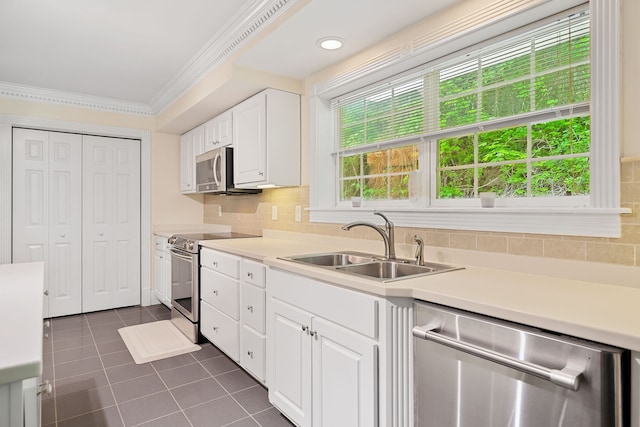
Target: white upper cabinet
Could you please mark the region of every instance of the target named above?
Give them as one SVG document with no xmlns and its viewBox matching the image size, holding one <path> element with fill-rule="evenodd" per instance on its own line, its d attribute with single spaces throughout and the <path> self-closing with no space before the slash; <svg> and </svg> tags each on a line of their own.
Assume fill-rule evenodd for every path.
<svg viewBox="0 0 640 427">
<path fill-rule="evenodd" d="M 212 119 L 204 124 L 204 152 L 217 148 L 230 145 L 232 144 L 232 115 L 231 110 L 229 110 Z"/>
<path fill-rule="evenodd" d="M 180 142 L 180 191 L 183 193 L 192 193 L 196 192 L 196 173 L 195 160 L 196 156 L 202 153 L 204 149 L 204 124 L 182 135 Z"/>
<path fill-rule="evenodd" d="M 273 89 L 267 89 L 237 105 L 231 110 L 233 127 L 232 136 L 234 148 L 234 177 L 236 188 L 257 188 L 300 185 L 300 95 Z"/>
</svg>

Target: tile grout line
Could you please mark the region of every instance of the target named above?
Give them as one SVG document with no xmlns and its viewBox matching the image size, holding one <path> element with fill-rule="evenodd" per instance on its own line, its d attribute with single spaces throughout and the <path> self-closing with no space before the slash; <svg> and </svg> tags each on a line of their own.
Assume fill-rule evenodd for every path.
<svg viewBox="0 0 640 427">
<path fill-rule="evenodd" d="M 102 354 L 98 349 L 98 353 L 104 372 L 108 384 L 114 401 L 114 404 L 118 413 L 123 426 L 126 426 L 118 403 L 110 380 L 106 372 L 106 368 L 102 359 Z M 115 313 L 122 322 L 126 327 L 126 322 L 125 322 L 117 311 L 118 310 L 114 310 Z M 93 331 L 90 324 L 89 325 L 90 331 L 96 345 L 97 350 L 97 342 L 95 342 L 95 338 L 93 336 Z M 87 319 L 87 323 L 89 323 L 88 321 Z"/>
<path fill-rule="evenodd" d="M 164 385 L 166 389 L 169 393 L 171 397 L 176 404 L 176 405 L 179 409 L 179 411 L 184 417 L 187 421 L 191 427 L 194 427 L 190 420 L 184 411 L 184 410 L 177 401 L 174 396 L 170 389 L 163 378 L 162 377 L 157 369 L 153 364 L 152 362 L 148 362 L 153 369 L 155 373 L 160 379 L 160 380 Z M 157 417 L 160 418 L 162 417 Z"/>
</svg>

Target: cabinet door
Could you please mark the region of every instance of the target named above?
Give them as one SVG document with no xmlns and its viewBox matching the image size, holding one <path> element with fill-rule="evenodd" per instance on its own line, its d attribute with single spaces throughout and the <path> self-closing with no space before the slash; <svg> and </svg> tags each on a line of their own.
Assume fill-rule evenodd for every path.
<svg viewBox="0 0 640 427">
<path fill-rule="evenodd" d="M 203 125 L 188 132 L 181 136 L 180 143 L 180 189 L 182 193 L 194 193 L 196 190 L 196 168 L 195 166 L 196 156 L 203 153 L 204 149 L 205 131 Z"/>
<path fill-rule="evenodd" d="M 164 252 L 156 251 L 154 258 L 154 294 L 156 298 L 160 303 L 165 303 L 163 302 L 165 290 L 164 287 L 163 266 L 163 262 Z"/>
<path fill-rule="evenodd" d="M 312 324 L 313 346 L 313 427 L 328 427 L 340 425 L 359 427 L 372 427 L 378 425 L 377 372 L 377 345 L 372 341 L 360 335 L 320 318 L 314 318 Z"/>
<path fill-rule="evenodd" d="M 240 184 L 260 182 L 265 180 L 267 156 L 266 149 L 266 93 L 261 93 L 239 104 L 232 109 L 233 130 L 232 135 L 234 147 L 234 179 L 236 185 Z"/>
<path fill-rule="evenodd" d="M 163 259 L 163 273 L 162 271 L 163 289 L 164 292 L 163 297 L 163 302 L 167 307 L 171 308 L 172 304 L 171 303 L 172 294 L 171 293 L 171 282 L 172 278 L 171 271 L 171 257 L 169 252 L 165 252 Z"/>
<path fill-rule="evenodd" d="M 193 179 L 195 172 L 195 163 L 194 146 L 192 142 L 192 136 L 191 131 L 181 136 L 180 143 L 180 191 L 183 193 L 191 193 L 195 192 L 195 180 Z"/>
<path fill-rule="evenodd" d="M 231 110 L 230 110 L 223 113 L 216 118 L 216 125 L 217 133 L 218 147 L 230 145 L 233 143 L 232 132 L 233 134 L 232 121 L 232 114 Z"/>
<path fill-rule="evenodd" d="M 311 426 L 311 340 L 308 334 L 312 318 L 310 314 L 278 300 L 272 299 L 269 305 L 268 319 L 269 325 L 267 345 L 268 349 L 268 370 L 269 398 L 270 402 L 300 427 Z M 348 425 L 340 423 L 336 425 Z"/>
<path fill-rule="evenodd" d="M 232 138 L 232 114 L 230 109 L 204 124 L 204 133 L 205 137 L 204 142 L 204 152 L 224 146 L 230 145 L 233 143 Z"/>
<path fill-rule="evenodd" d="M 140 304 L 140 141 L 90 136 L 83 136 L 83 311 L 87 312 Z"/>
</svg>

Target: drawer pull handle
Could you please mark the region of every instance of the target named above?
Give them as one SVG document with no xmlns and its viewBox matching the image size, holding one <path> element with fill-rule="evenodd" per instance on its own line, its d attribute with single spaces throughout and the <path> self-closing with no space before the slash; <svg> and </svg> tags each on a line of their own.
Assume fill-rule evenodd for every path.
<svg viewBox="0 0 640 427">
<path fill-rule="evenodd" d="M 213 290 L 213 294 L 217 296 L 218 294 L 218 290 Z"/>
<path fill-rule="evenodd" d="M 219 262 L 215 261 L 211 264 L 215 267 L 218 267 L 218 263 Z"/>
<path fill-rule="evenodd" d="M 217 332 L 218 331 L 218 327 L 216 326 L 214 326 L 213 329 L 214 332 Z"/>
<path fill-rule="evenodd" d="M 252 313 L 253 313 L 253 306 L 249 305 L 248 304 L 247 309 L 248 311 Z"/>
<path fill-rule="evenodd" d="M 247 354 L 249 357 L 253 359 L 253 353 L 252 351 L 248 351 Z"/>
<path fill-rule="evenodd" d="M 253 278 L 253 274 L 252 272 L 248 272 L 247 275 L 247 277 L 251 278 L 252 280 Z"/>
</svg>

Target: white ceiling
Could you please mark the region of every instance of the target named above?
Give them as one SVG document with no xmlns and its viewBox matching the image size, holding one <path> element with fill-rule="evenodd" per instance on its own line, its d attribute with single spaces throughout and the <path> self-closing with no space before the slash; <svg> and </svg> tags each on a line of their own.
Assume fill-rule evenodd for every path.
<svg viewBox="0 0 640 427">
<path fill-rule="evenodd" d="M 253 11 L 270 6 L 270 0 L 56 0 L 0 0 L 0 83 L 59 91 L 127 102 L 152 105 L 155 100 L 169 92 L 173 83 L 208 50 L 226 47 L 216 42 L 230 36 L 229 32 L 240 29 L 243 22 Z M 461 0 L 312 0 L 277 28 L 267 28 L 266 35 L 255 34 L 257 42 L 235 61 L 240 65 L 276 74 L 302 79 L 358 52 L 418 21 Z M 342 37 L 345 47 L 331 53 L 316 46 L 317 39 L 329 35 Z"/>
</svg>

